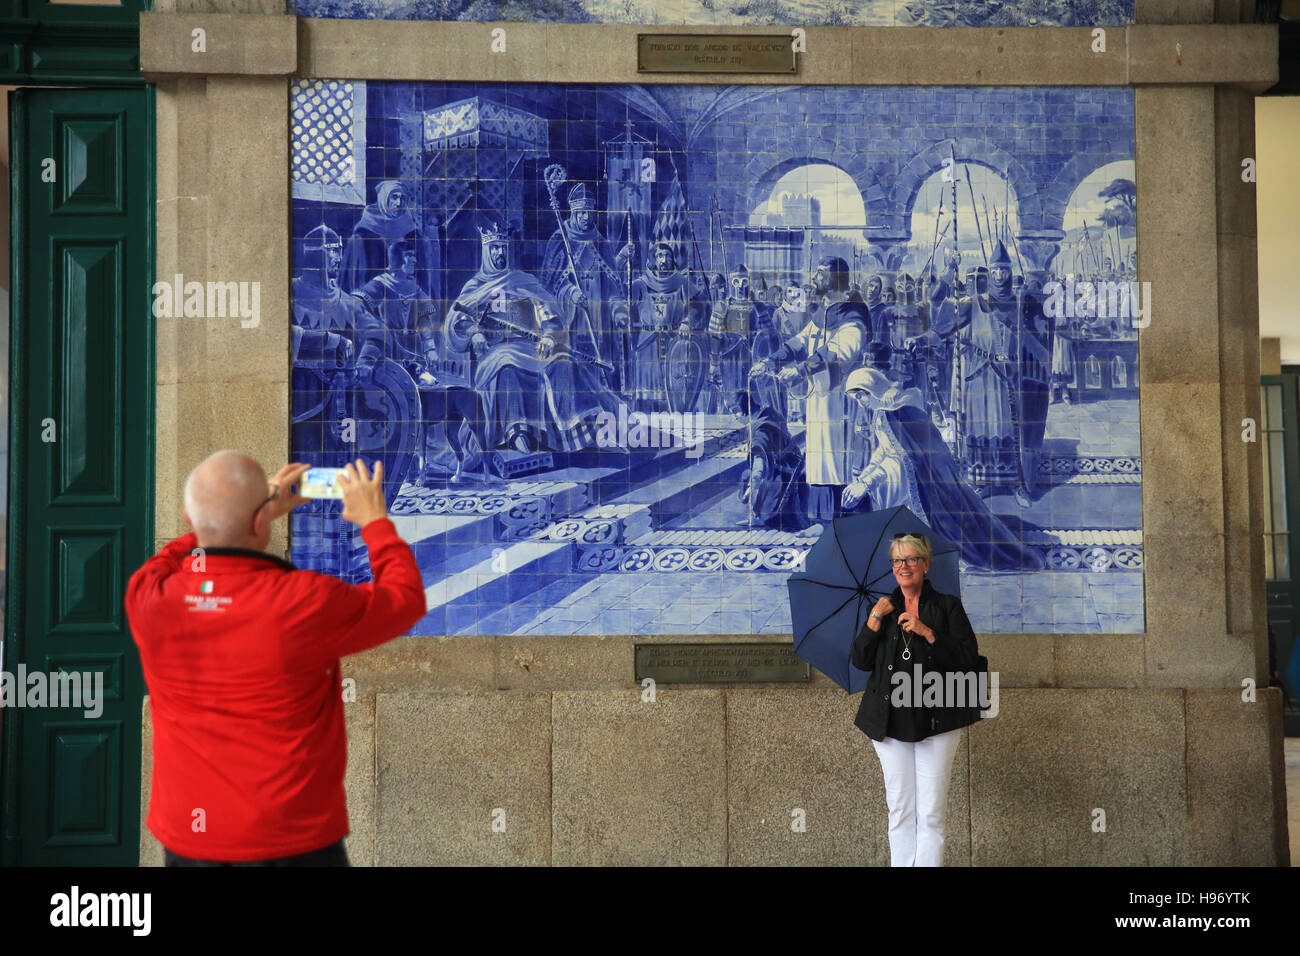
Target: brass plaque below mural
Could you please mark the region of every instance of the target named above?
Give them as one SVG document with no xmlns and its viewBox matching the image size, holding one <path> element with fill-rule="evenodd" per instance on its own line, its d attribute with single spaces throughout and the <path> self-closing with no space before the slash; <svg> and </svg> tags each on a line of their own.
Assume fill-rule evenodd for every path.
<svg viewBox="0 0 1300 956">
<path fill-rule="evenodd" d="M 635 646 L 635 674 L 638 682 L 647 677 L 661 683 L 768 682 L 808 681 L 810 677 L 809 665 L 796 656 L 790 643 L 707 644 L 640 644 Z"/>
</svg>

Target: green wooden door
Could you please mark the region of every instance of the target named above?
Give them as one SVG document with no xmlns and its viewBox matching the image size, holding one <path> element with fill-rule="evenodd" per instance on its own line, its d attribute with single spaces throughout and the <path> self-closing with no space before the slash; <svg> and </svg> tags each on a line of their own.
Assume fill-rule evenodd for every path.
<svg viewBox="0 0 1300 956">
<path fill-rule="evenodd" d="M 22 89 L 11 97 L 12 222 L 10 515 L 4 669 L 103 675 L 102 714 L 88 718 L 85 708 L 13 708 L 3 712 L 3 861 L 8 864 L 135 865 L 138 861 L 142 678 L 121 601 L 129 573 L 151 553 L 154 440 L 152 286 L 152 92 L 136 89 Z"/>
</svg>

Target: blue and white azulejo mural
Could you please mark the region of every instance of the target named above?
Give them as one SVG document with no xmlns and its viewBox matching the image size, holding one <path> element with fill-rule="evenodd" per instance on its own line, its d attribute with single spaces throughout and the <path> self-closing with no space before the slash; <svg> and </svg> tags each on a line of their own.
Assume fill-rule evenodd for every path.
<svg viewBox="0 0 1300 956">
<path fill-rule="evenodd" d="M 1116 26 L 1131 23 L 1135 0 L 293 0 L 294 12 L 303 17 L 497 22 L 506 21 L 704 25 L 777 25 L 920 26 Z"/>
<path fill-rule="evenodd" d="M 384 461 L 390 510 L 423 569 L 430 610 L 416 634 L 712 634 L 789 632 L 785 579 L 834 515 L 906 505 L 961 549 L 964 604 L 980 632 L 1141 632 L 1143 609 L 1137 328 L 1146 304 L 1136 283 L 1133 91 L 1095 88 L 896 88 L 409 83 L 300 80 L 293 89 L 293 459 L 330 467 L 359 455 Z M 293 561 L 356 580 L 368 575 L 365 550 L 331 501 L 293 515 Z"/>
</svg>

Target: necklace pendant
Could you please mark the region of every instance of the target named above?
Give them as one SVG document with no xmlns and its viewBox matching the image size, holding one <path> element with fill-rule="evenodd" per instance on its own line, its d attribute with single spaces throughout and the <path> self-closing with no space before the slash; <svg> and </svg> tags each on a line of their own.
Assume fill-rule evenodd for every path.
<svg viewBox="0 0 1300 956">
<path fill-rule="evenodd" d="M 906 661 L 910 660 L 911 654 L 909 649 L 905 647 L 901 655 L 902 660 Z"/>
</svg>

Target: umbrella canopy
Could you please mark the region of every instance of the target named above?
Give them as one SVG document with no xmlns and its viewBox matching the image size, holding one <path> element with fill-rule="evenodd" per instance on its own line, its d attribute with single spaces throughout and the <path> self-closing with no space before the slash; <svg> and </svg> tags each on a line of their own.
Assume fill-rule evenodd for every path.
<svg viewBox="0 0 1300 956">
<path fill-rule="evenodd" d="M 851 647 L 878 598 L 891 594 L 897 585 L 890 561 L 890 545 L 894 536 L 905 533 L 924 534 L 932 545 L 933 559 L 926 577 L 941 593 L 959 594 L 958 550 L 952 543 L 935 535 L 928 525 L 903 506 L 884 511 L 850 515 L 833 520 L 806 556 L 805 569 L 788 578 L 795 653 L 851 693 L 865 690 L 868 673 L 853 666 L 850 660 Z"/>
</svg>

